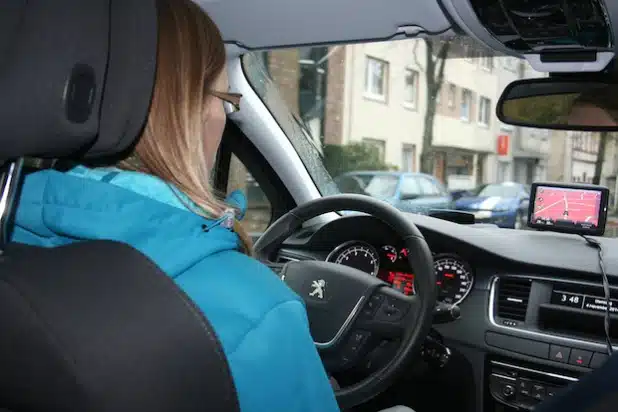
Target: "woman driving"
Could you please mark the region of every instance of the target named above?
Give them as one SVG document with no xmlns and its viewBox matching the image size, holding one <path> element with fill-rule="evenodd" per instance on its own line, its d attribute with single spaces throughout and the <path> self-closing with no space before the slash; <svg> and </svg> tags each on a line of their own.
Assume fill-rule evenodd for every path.
<svg viewBox="0 0 618 412">
<path fill-rule="evenodd" d="M 141 137 L 129 157 L 112 167 L 94 168 L 79 165 L 67 171 L 43 170 L 27 176 L 17 210 L 13 241 L 39 246 L 52 247 L 83 240 L 106 239 L 127 243 L 148 256 L 184 290 L 204 313 L 216 331 L 226 353 L 243 412 L 333 412 L 339 410 L 332 388 L 310 334 L 304 303 L 268 268 L 252 258 L 250 240 L 238 222 L 244 211 L 244 198 L 236 193 L 225 201 L 218 200 L 208 182 L 226 122 L 226 113 L 239 109 L 241 96 L 229 91 L 224 43 L 216 24 L 191 0 L 158 0 L 159 36 L 156 79 L 148 118 Z"/>
</svg>

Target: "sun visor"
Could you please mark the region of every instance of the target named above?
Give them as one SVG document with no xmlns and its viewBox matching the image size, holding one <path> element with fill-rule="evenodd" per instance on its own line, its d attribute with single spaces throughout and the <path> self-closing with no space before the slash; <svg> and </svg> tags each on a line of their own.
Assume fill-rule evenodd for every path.
<svg viewBox="0 0 618 412">
<path fill-rule="evenodd" d="M 127 148 L 138 135 L 144 123 L 150 102 L 156 66 L 156 12 L 155 1 L 135 0 L 8 0 L 3 2 L 0 18 L 0 158 L 8 159 L 21 156 L 60 157 L 78 154 L 109 155 Z"/>
</svg>

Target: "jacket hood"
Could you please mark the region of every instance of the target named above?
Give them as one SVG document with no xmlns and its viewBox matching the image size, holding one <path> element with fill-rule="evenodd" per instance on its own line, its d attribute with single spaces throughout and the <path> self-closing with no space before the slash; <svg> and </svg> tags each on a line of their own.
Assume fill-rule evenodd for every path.
<svg viewBox="0 0 618 412">
<path fill-rule="evenodd" d="M 25 179 L 15 218 L 15 227 L 12 237 L 14 241 L 38 246 L 53 247 L 77 241 L 102 239 L 118 241 L 132 245 L 156 262 L 164 272 L 174 277 L 206 257 L 225 250 L 239 249 L 239 237 L 226 227 L 222 219 L 210 220 L 190 211 L 191 202 L 171 186 L 157 178 L 142 173 L 122 171 L 115 169 L 90 169 L 80 166 L 65 173 L 49 169 L 28 175 Z M 240 192 L 235 192 L 229 200 L 244 213 L 246 201 Z"/>
</svg>

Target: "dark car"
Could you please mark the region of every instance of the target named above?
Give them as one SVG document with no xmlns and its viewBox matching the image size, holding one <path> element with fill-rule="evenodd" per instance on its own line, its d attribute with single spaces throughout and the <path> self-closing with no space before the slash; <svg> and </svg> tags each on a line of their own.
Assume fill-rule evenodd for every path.
<svg viewBox="0 0 618 412">
<path fill-rule="evenodd" d="M 525 184 L 509 182 L 487 184 L 483 187 L 474 195 L 460 197 L 455 203 L 455 209 L 468 212 L 474 214 L 477 222 L 486 223 L 492 223 L 504 228 L 522 229 L 526 226 L 527 213 L 529 202 L 529 187 Z"/>
</svg>

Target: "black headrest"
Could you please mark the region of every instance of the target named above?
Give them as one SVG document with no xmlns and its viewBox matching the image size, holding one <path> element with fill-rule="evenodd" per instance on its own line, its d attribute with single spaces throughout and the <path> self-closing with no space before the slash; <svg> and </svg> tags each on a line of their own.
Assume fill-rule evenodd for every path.
<svg viewBox="0 0 618 412">
<path fill-rule="evenodd" d="M 156 0 L 3 0 L 0 13 L 0 160 L 22 156 L 61 157 L 78 153 L 89 157 L 111 155 L 126 150 L 141 132 L 149 109 L 156 69 L 157 25 Z"/>
</svg>

